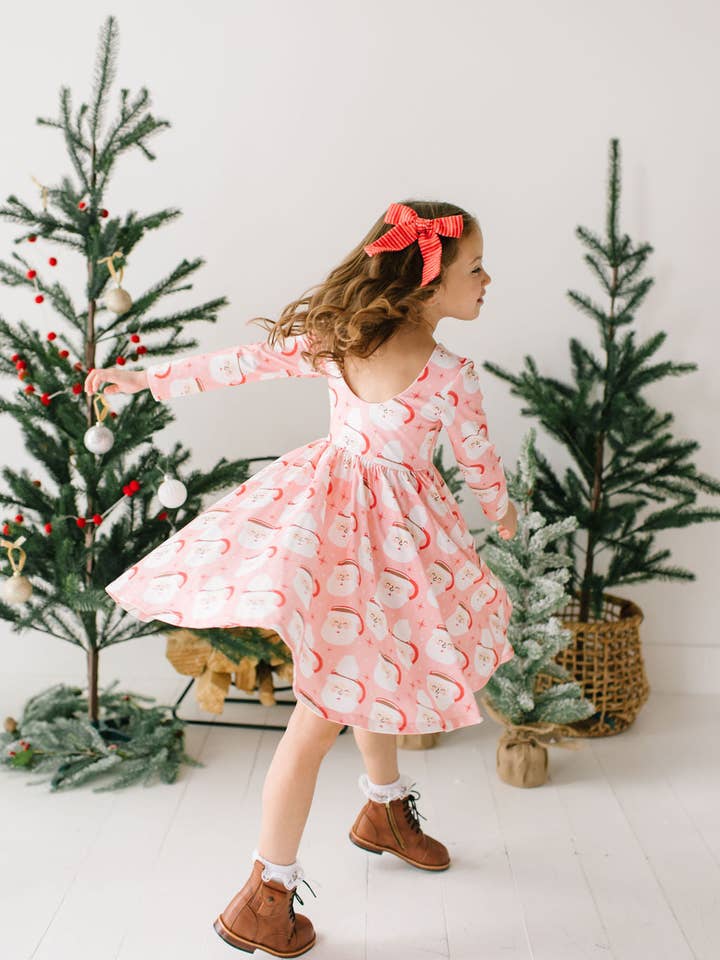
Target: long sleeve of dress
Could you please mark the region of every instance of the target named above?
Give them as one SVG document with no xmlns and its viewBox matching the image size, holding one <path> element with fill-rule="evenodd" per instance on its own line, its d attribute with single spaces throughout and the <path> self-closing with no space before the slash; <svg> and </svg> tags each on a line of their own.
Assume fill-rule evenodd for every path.
<svg viewBox="0 0 720 960">
<path fill-rule="evenodd" d="M 270 379 L 289 376 L 323 376 L 322 370 L 313 369 L 312 364 L 301 356 L 303 350 L 307 349 L 306 334 L 286 338 L 283 348 L 277 343 L 273 348 L 265 341 L 242 345 L 229 346 L 210 352 L 153 364 L 146 368 L 149 389 L 156 400 L 161 401 L 226 387 L 240 385 L 249 381 Z"/>
<path fill-rule="evenodd" d="M 442 392 L 444 399 L 442 420 L 447 432 L 458 464 L 468 485 L 476 494 L 486 517 L 492 521 L 500 520 L 508 510 L 507 486 L 502 462 L 488 436 L 486 416 L 482 404 L 483 397 L 476 369 L 472 360 L 465 360 L 457 374 Z"/>
</svg>

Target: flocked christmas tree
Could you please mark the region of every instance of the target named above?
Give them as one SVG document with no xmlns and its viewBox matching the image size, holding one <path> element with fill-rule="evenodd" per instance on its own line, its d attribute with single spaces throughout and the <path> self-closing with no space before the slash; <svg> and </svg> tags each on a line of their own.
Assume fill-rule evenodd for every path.
<svg viewBox="0 0 720 960">
<path fill-rule="evenodd" d="M 50 480 L 47 484 L 5 464 L 2 473 L 9 489 L 0 493 L 0 506 L 10 509 L 1 529 L 5 578 L 0 578 L 0 616 L 18 633 L 29 627 L 78 646 L 87 654 L 87 720 L 97 731 L 102 700 L 98 693 L 99 651 L 113 644 L 166 631 L 169 625 L 158 620 L 142 623 L 118 607 L 103 587 L 196 516 L 206 495 L 246 480 L 250 460 L 225 460 L 175 479 L 190 455 L 179 443 L 164 457 L 153 444 L 153 435 L 174 419 L 167 405 L 157 404 L 147 391 L 133 395 L 119 413 L 111 410 L 102 394 L 91 398 L 82 389 L 89 369 L 172 355 L 198 345 L 186 332 L 193 321 L 215 322 L 226 297 L 162 314 L 157 309 L 165 297 L 193 287 L 187 281 L 205 261 L 185 260 L 134 299 L 121 285 L 130 256 L 148 231 L 156 230 L 181 215 L 178 209 L 165 209 L 140 217 L 134 210 L 118 216 L 106 209 L 104 197 L 117 159 L 134 147 L 154 161 L 146 141 L 169 124 L 149 113 L 150 98 L 145 87 L 135 96 L 122 89 L 118 114 L 104 131 L 106 104 L 115 73 L 118 35 L 116 20 L 109 16 L 102 28 L 92 100 L 73 115 L 70 90 L 61 88 L 59 119 L 38 119 L 38 123 L 62 131 L 74 173 L 55 186 L 40 185 L 39 208 L 10 195 L 0 216 L 24 227 L 16 243 L 26 245 L 26 254 L 12 253 L 13 262 L 0 261 L 0 281 L 26 290 L 35 321 L 12 324 L 0 315 L 0 372 L 17 382 L 8 399 L 0 398 L 0 411 L 12 415 L 20 426 L 27 452 L 41 463 Z M 278 646 L 251 629 L 243 638 L 220 628 L 196 631 L 229 657 L 278 655 Z M 87 304 L 76 306 L 63 279 L 81 268 Z M 58 703 L 59 715 L 76 715 L 76 707 Z M 141 343 L 148 333 L 162 338 L 153 346 Z M 34 710 L 46 719 L 52 712 L 47 703 Z M 77 737 L 92 738 L 92 731 L 76 728 Z M 68 332 L 54 332 L 58 320 Z M 74 263 L 62 251 L 80 258 Z"/>
<path fill-rule="evenodd" d="M 516 472 L 505 469 L 509 496 L 516 505 L 518 514 L 517 532 L 514 538 L 503 540 L 494 529 L 489 532 L 483 548 L 483 555 L 492 571 L 505 584 L 514 607 L 508 629 L 508 638 L 516 655 L 496 671 L 485 686 L 483 694 L 496 712 L 512 725 L 551 724 L 568 724 L 592 715 L 596 706 L 582 696 L 581 686 L 553 659 L 558 651 L 567 647 L 572 637 L 572 631 L 562 628 L 556 615 L 569 600 L 564 588 L 570 574 L 571 559 L 553 548 L 559 539 L 567 536 L 577 528 L 577 519 L 570 515 L 549 524 L 533 504 L 537 467 L 535 430 L 531 428 L 523 439 Z M 536 691 L 537 676 L 542 673 L 560 681 L 544 692 Z"/>
<path fill-rule="evenodd" d="M 663 564 L 671 551 L 654 549 L 654 535 L 659 531 L 720 518 L 720 510 L 695 507 L 698 492 L 720 494 L 720 482 L 697 471 L 689 456 L 699 448 L 698 442 L 677 438 L 672 428 L 673 414 L 659 412 L 641 395 L 644 388 L 665 378 L 698 369 L 696 363 L 648 362 L 667 337 L 660 331 L 638 345 L 630 325 L 654 281 L 640 275 L 653 248 L 647 242 L 637 246 L 619 229 L 620 168 L 618 139 L 610 142 L 606 236 L 602 238 L 583 226 L 576 230 L 588 251 L 584 258 L 598 281 L 606 301 L 604 306 L 578 291 L 569 291 L 570 300 L 595 321 L 604 355 L 598 356 L 573 336 L 570 347 L 574 384 L 541 375 L 531 357 L 525 356 L 525 369 L 516 376 L 487 361 L 483 367 L 513 384 L 511 393 L 526 401 L 521 413 L 537 416 L 549 433 L 565 446 L 573 462 L 561 480 L 545 457 L 539 454 L 535 505 L 551 524 L 569 515 L 577 517 L 579 527 L 559 546 L 571 559 L 569 590 L 580 599 L 579 620 L 600 619 L 604 592 L 610 587 L 656 579 L 695 580 L 695 575 L 686 569 Z M 606 551 L 605 570 L 600 570 L 600 553 Z M 583 534 L 583 543 L 577 544 L 577 532 Z"/>
</svg>

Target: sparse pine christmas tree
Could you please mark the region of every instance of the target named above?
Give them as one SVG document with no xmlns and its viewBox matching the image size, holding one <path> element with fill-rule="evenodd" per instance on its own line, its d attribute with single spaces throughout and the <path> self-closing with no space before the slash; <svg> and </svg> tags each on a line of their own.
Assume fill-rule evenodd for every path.
<svg viewBox="0 0 720 960">
<path fill-rule="evenodd" d="M 42 209 L 36 209 L 11 194 L 0 216 L 25 228 L 16 243 L 28 244 L 34 258 L 13 252 L 14 263 L 0 260 L 0 280 L 7 285 L 26 289 L 40 328 L 22 320 L 15 326 L 0 316 L 0 374 L 16 379 L 10 399 L 0 398 L 0 411 L 16 418 L 28 450 L 49 474 L 48 485 L 6 464 L 1 472 L 10 491 L 0 491 L 0 506 L 10 509 L 2 525 L 0 560 L 12 576 L 0 579 L 0 616 L 17 634 L 29 627 L 77 646 L 86 653 L 88 686 L 85 729 L 78 714 L 80 702 L 76 688 L 55 688 L 25 711 L 46 723 L 54 708 L 74 730 L 67 737 L 67 771 L 87 779 L 93 771 L 75 768 L 70 741 L 87 748 L 98 764 L 103 760 L 102 745 L 113 738 L 113 723 L 133 726 L 141 738 L 134 764 L 138 777 L 153 766 L 147 739 L 157 718 L 128 708 L 109 725 L 99 713 L 127 702 L 127 696 L 98 693 L 99 651 L 111 645 L 168 631 L 167 622 L 141 622 L 118 607 L 103 588 L 199 513 L 206 495 L 247 480 L 249 460 L 221 461 L 175 480 L 191 454 L 178 443 L 165 457 L 153 446 L 153 436 L 174 419 L 167 404 L 157 404 L 147 391 L 133 395 L 116 415 L 101 395 L 92 398 L 82 391 L 89 369 L 174 355 L 198 344 L 186 335 L 191 322 L 215 322 L 226 297 L 162 314 L 157 309 L 165 297 L 193 287 L 188 280 L 205 261 L 185 260 L 134 299 L 122 286 L 124 267 L 144 236 L 177 218 L 182 211 L 168 208 L 143 217 L 132 211 L 118 217 L 105 208 L 104 196 L 116 161 L 133 147 L 154 161 L 146 141 L 169 124 L 149 113 L 150 97 L 145 87 L 135 97 L 122 88 L 119 113 L 104 131 L 106 104 L 115 73 L 118 38 L 117 22 L 111 15 L 103 24 L 92 99 L 73 115 L 70 90 L 62 87 L 58 120 L 38 119 L 38 123 L 62 131 L 74 173 L 56 186 L 41 186 Z M 281 647 L 252 630 L 240 640 L 233 631 L 210 629 L 195 631 L 235 661 L 246 655 L 273 658 L 283 653 Z M 71 269 L 81 269 L 87 302 L 84 309 L 74 303 L 65 283 Z M 9 717 L 5 741 L 25 733 Z M 161 343 L 147 346 L 140 341 L 147 334 L 164 336 Z M 56 334 L 48 312 L 68 329 Z M 58 250 L 80 256 L 77 268 Z M 166 750 L 160 739 L 153 749 Z M 15 749 L 12 764 L 20 765 Z"/>
<path fill-rule="evenodd" d="M 554 616 L 569 600 L 564 588 L 572 561 L 552 547 L 560 537 L 565 537 L 577 528 L 577 519 L 571 515 L 550 523 L 533 506 L 537 467 L 535 431 L 532 427 L 523 439 L 516 472 L 506 469 L 509 496 L 519 509 L 516 537 L 505 540 L 493 529 L 488 533 L 484 548 L 484 557 L 495 575 L 506 585 L 513 607 L 507 635 L 516 655 L 495 672 L 484 689 L 484 696 L 494 710 L 511 725 L 550 724 L 567 724 L 589 717 L 595 710 L 594 704 L 583 697 L 580 685 L 553 659 L 558 651 L 568 646 L 573 632 L 562 628 L 559 620 Z M 539 672 L 562 681 L 543 692 L 536 692 L 536 683 Z"/>
<path fill-rule="evenodd" d="M 671 426 L 674 415 L 657 411 L 641 394 L 647 384 L 697 369 L 696 363 L 647 362 L 667 338 L 663 331 L 636 345 L 634 330 L 621 331 L 632 323 L 654 280 L 640 276 L 652 248 L 648 243 L 635 247 L 628 235 L 621 235 L 619 226 L 620 168 L 618 139 L 610 141 L 609 188 L 605 239 L 580 226 L 576 232 L 589 251 L 584 256 L 608 301 L 604 307 L 577 291 L 569 291 L 570 300 L 596 322 L 604 356 L 599 357 L 573 337 L 569 344 L 575 382 L 571 385 L 540 374 L 532 357 L 525 356 L 526 369 L 516 376 L 487 361 L 483 367 L 514 385 L 511 393 L 527 402 L 521 413 L 537 416 L 550 434 L 566 447 L 576 467 L 568 467 L 563 479 L 558 478 L 547 459 L 539 454 L 535 505 L 551 524 L 569 515 L 576 517 L 585 542 L 578 546 L 574 531 L 563 544 L 564 551 L 573 561 L 568 589 L 580 599 L 579 621 L 587 622 L 591 611 L 594 619 L 601 619 L 604 594 L 608 587 L 657 579 L 694 580 L 695 574 L 680 567 L 663 565 L 671 551 L 653 549 L 655 532 L 720 518 L 720 510 L 694 507 L 698 492 L 720 494 L 720 482 L 697 471 L 689 457 L 700 445 L 677 437 Z M 606 570 L 599 570 L 599 554 L 605 551 Z M 640 517 L 650 503 L 659 506 Z"/>
</svg>

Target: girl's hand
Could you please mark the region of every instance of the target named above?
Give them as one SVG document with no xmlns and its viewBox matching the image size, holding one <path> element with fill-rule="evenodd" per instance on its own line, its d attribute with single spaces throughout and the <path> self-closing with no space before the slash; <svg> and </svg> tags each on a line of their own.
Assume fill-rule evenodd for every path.
<svg viewBox="0 0 720 960">
<path fill-rule="evenodd" d="M 508 504 L 508 510 L 501 520 L 498 521 L 498 528 L 499 536 L 503 539 L 510 539 L 515 536 L 517 528 L 517 514 L 515 506 L 511 500 Z"/>
<path fill-rule="evenodd" d="M 132 394 L 148 387 L 147 374 L 146 370 L 125 370 L 121 367 L 95 369 L 89 372 L 85 380 L 84 389 L 87 394 L 91 395 L 98 391 L 101 384 L 107 381 L 111 384 L 103 392 L 107 394 L 121 393 Z"/>
</svg>

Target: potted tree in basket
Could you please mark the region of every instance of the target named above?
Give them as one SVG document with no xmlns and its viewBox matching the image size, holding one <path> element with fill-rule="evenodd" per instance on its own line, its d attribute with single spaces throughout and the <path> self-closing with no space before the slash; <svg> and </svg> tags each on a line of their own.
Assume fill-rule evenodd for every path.
<svg viewBox="0 0 720 960">
<path fill-rule="evenodd" d="M 720 482 L 697 471 L 690 458 L 700 444 L 676 436 L 671 427 L 674 415 L 657 411 L 642 395 L 643 388 L 663 378 L 697 369 L 696 363 L 648 362 L 667 337 L 662 331 L 637 344 L 630 325 L 654 281 L 640 274 L 653 247 L 645 243 L 636 246 L 619 229 L 620 167 L 618 139 L 610 140 L 606 237 L 579 226 L 576 233 L 588 249 L 584 257 L 606 296 L 605 306 L 572 289 L 567 295 L 597 325 L 603 353 L 599 357 L 573 336 L 570 345 L 574 384 L 541 375 L 531 357 L 525 356 L 525 369 L 516 376 L 487 361 L 483 367 L 513 384 L 511 392 L 526 402 L 521 412 L 538 417 L 547 431 L 566 447 L 573 463 L 560 479 L 546 458 L 539 454 L 534 506 L 552 523 L 571 514 L 578 519 L 578 529 L 568 533 L 558 546 L 571 559 L 569 588 L 572 598 L 565 613 L 564 625 L 573 632 L 574 641 L 556 659 L 574 675 L 598 710 L 590 717 L 573 725 L 577 735 L 606 735 L 619 732 L 631 724 L 649 693 L 639 641 L 639 625 L 644 615 L 635 603 L 607 592 L 609 588 L 661 578 L 668 580 L 695 580 L 692 571 L 664 564 L 671 551 L 654 549 L 655 532 L 719 518 L 720 511 L 694 505 L 698 492 L 720 494 Z M 538 679 L 539 688 L 555 682 L 550 676 Z M 600 553 L 607 555 L 604 569 L 600 569 Z"/>
</svg>

